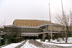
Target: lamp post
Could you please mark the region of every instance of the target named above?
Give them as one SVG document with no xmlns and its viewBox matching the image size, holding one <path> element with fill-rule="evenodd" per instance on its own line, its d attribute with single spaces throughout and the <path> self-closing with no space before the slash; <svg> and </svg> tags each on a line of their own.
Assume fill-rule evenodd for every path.
<svg viewBox="0 0 72 48">
<path fill-rule="evenodd" d="M 50 28 L 51 36 L 51 41 L 53 37 L 52 30 L 52 25 L 50 23 Z M 49 6 L 49 15 L 50 21 L 51 23 L 51 14 L 50 7 L 50 3 L 48 4 Z"/>
</svg>

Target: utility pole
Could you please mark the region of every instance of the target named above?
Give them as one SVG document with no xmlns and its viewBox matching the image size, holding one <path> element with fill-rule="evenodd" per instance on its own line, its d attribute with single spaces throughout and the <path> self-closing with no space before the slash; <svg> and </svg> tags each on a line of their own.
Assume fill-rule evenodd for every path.
<svg viewBox="0 0 72 48">
<path fill-rule="evenodd" d="M 72 12 L 70 9 L 70 33 L 71 31 L 72 32 Z M 72 37 L 72 33 L 71 33 L 71 35 Z"/>
<path fill-rule="evenodd" d="M 67 34 L 67 26 L 68 26 L 66 22 L 67 22 L 66 19 L 66 18 L 63 7 L 63 1 L 61 0 L 62 12 L 63 19 L 65 23 L 64 24 L 65 28 L 64 26 L 65 30 L 65 34 L 66 40 L 65 42 L 67 43 L 67 37 L 68 39 Z"/>
<path fill-rule="evenodd" d="M 50 24 L 50 28 L 51 36 L 51 41 L 53 36 L 52 33 L 52 24 Z M 51 21 L 51 13 L 50 6 L 50 2 L 49 5 L 49 11 L 50 23 Z"/>
<path fill-rule="evenodd" d="M 64 13 L 63 4 L 62 0 L 61 1 L 62 11 L 62 15 L 65 16 Z"/>
</svg>

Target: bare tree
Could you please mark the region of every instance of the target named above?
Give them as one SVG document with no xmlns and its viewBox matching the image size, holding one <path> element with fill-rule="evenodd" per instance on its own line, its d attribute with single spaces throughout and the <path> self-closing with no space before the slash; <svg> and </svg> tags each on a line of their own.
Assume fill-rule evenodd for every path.
<svg viewBox="0 0 72 48">
<path fill-rule="evenodd" d="M 71 19 L 70 21 L 70 16 L 65 14 L 62 16 L 57 15 L 56 20 L 57 20 L 57 24 L 58 22 L 62 27 L 65 34 L 65 39 L 66 37 L 65 43 L 67 43 L 68 38 L 68 34 L 70 25 Z"/>
</svg>

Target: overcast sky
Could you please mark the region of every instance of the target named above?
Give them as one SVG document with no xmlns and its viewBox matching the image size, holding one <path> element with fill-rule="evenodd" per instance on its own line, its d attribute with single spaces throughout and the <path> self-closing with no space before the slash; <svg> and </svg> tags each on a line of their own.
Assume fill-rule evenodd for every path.
<svg viewBox="0 0 72 48">
<path fill-rule="evenodd" d="M 44 20 L 49 20 L 49 8 L 48 3 L 50 3 L 50 7 L 51 11 L 52 21 L 54 21 L 56 14 L 62 14 L 61 1 L 62 0 L 0 0 L 0 25 L 7 25 L 12 24 L 15 19 L 31 19 Z M 63 0 L 64 11 L 68 14 L 69 14 L 69 11 L 72 10 L 72 0 Z"/>
</svg>

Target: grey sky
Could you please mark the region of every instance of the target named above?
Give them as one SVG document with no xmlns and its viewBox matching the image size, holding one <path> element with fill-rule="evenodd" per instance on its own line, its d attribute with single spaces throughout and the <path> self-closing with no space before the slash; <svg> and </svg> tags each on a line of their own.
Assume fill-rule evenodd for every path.
<svg viewBox="0 0 72 48">
<path fill-rule="evenodd" d="M 12 22 L 16 19 L 32 19 L 45 20 L 49 20 L 49 16 L 48 12 L 49 14 L 48 8 L 49 8 L 48 4 L 50 1 L 51 6 L 51 10 L 52 20 L 54 20 L 56 15 L 57 14 L 61 14 L 62 13 L 61 6 L 61 0 L 0 0 L 0 25 L 4 25 L 3 24 L 7 25 L 12 24 Z M 68 14 L 70 9 L 71 11 L 72 9 L 72 0 L 63 0 L 64 11 Z"/>
</svg>

